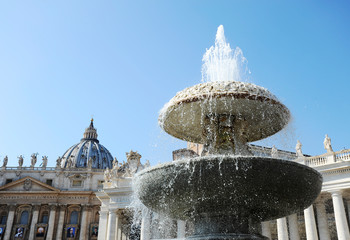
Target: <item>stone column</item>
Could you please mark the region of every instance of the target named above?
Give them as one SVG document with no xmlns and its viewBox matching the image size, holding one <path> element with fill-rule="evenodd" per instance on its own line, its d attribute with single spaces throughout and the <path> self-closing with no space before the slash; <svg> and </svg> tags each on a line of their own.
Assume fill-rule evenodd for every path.
<svg viewBox="0 0 350 240">
<path fill-rule="evenodd" d="M 85 205 L 81 208 L 83 209 L 82 214 L 82 218 L 80 232 L 80 238 L 78 239 L 88 239 L 88 213 L 91 208 L 89 206 Z"/>
<path fill-rule="evenodd" d="M 116 236 L 116 232 L 118 224 L 118 218 L 116 212 L 116 210 L 109 210 L 108 224 L 107 229 L 107 236 L 106 240 L 115 240 Z"/>
<path fill-rule="evenodd" d="M 10 239 L 13 223 L 15 214 L 16 206 L 14 205 L 9 205 L 9 211 L 6 224 L 6 228 L 5 232 L 4 239 Z"/>
<path fill-rule="evenodd" d="M 290 240 L 300 240 L 299 230 L 298 225 L 298 219 L 297 214 L 291 214 L 293 215 L 289 215 L 288 218 L 289 234 Z"/>
<path fill-rule="evenodd" d="M 141 233 L 140 240 L 150 240 L 151 235 L 150 230 L 151 222 L 150 213 L 148 211 L 142 216 L 141 227 Z"/>
<path fill-rule="evenodd" d="M 185 238 L 186 230 L 186 222 L 182 220 L 177 220 L 177 238 Z"/>
<path fill-rule="evenodd" d="M 318 225 L 319 237 L 320 240 L 330 240 L 330 235 L 328 227 L 328 223 L 325 206 L 324 202 L 320 202 L 322 201 L 315 203 L 316 207 L 317 225 Z"/>
<path fill-rule="evenodd" d="M 54 205 L 50 205 L 50 213 L 49 217 L 48 228 L 46 240 L 52 240 L 53 238 L 53 233 L 55 225 L 55 221 L 56 207 L 58 206 Z"/>
<path fill-rule="evenodd" d="M 37 224 L 39 215 L 40 205 L 34 205 L 33 210 L 33 214 L 31 222 L 29 237 L 29 239 L 34 239 L 35 229 L 35 225 Z"/>
<path fill-rule="evenodd" d="M 314 214 L 313 205 L 310 206 L 304 210 L 304 217 L 305 221 L 306 235 L 308 240 L 318 240 L 318 236 L 316 226 L 315 218 Z"/>
<path fill-rule="evenodd" d="M 348 240 L 350 239 L 349 228 L 347 222 L 344 206 L 342 195 L 341 191 L 334 191 L 333 193 L 332 191 L 332 196 L 336 225 L 337 230 L 338 240 Z"/>
<path fill-rule="evenodd" d="M 108 212 L 106 211 L 101 211 L 103 210 L 99 211 L 99 216 L 100 214 L 99 221 L 99 227 L 98 240 L 105 240 L 106 238 L 107 232 L 107 228 Z"/>
<path fill-rule="evenodd" d="M 285 217 L 277 219 L 277 226 L 278 240 L 289 240 L 288 234 L 287 223 L 286 218 Z"/>
<path fill-rule="evenodd" d="M 60 205 L 60 207 L 59 220 L 57 229 L 56 240 L 61 240 L 63 235 L 64 220 L 65 218 L 66 205 Z"/>
<path fill-rule="evenodd" d="M 270 221 L 266 221 L 261 223 L 262 229 L 262 235 L 269 238 L 270 240 L 271 238 L 271 232 L 270 225 Z"/>
</svg>

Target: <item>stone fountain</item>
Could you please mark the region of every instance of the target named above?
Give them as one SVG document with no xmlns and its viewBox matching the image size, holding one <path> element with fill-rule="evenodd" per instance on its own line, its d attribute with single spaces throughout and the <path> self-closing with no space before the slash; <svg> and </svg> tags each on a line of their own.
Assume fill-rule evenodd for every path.
<svg viewBox="0 0 350 240">
<path fill-rule="evenodd" d="M 274 158 L 252 156 L 247 143 L 263 139 L 280 131 L 290 121 L 290 111 L 274 95 L 264 88 L 251 84 L 228 79 L 218 80 L 206 82 L 187 88 L 179 92 L 162 109 L 159 119 L 160 125 L 166 132 L 175 137 L 186 141 L 204 144 L 204 150 L 201 156 L 167 163 L 146 169 L 138 174 L 136 178 L 136 192 L 139 198 L 149 209 L 168 216 L 174 219 L 179 219 L 194 222 L 194 234 L 188 239 L 268 239 L 258 233 L 257 223 L 282 217 L 301 211 L 311 205 L 321 191 L 322 177 L 316 170 L 295 162 Z M 218 67 L 219 77 L 235 76 L 230 71 L 230 62 L 237 63 L 234 58 L 237 54 L 223 54 L 221 49 L 208 49 L 218 58 L 209 57 L 217 66 L 221 64 L 226 65 L 222 68 Z M 216 47 L 223 49 L 228 46 L 224 41 L 222 25 L 217 32 Z M 229 73 L 225 75 L 220 74 L 225 71 Z M 206 68 L 213 72 L 207 64 Z"/>
</svg>

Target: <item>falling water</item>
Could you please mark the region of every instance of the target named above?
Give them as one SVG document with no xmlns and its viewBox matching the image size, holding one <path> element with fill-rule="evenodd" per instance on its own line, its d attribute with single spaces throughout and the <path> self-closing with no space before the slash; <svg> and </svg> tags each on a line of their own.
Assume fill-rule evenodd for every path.
<svg viewBox="0 0 350 240">
<path fill-rule="evenodd" d="M 226 42 L 223 25 L 219 25 L 216 36 L 215 45 L 210 47 L 203 56 L 202 75 L 202 82 L 229 81 L 248 81 L 250 72 L 247 66 L 248 61 L 243 55 L 242 50 L 238 47 L 233 50 L 230 46 L 230 44 Z"/>
</svg>

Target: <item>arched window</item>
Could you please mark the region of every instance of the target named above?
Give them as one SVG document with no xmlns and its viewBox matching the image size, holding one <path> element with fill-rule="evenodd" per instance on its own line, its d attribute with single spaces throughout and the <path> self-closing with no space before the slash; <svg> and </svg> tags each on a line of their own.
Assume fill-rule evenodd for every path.
<svg viewBox="0 0 350 240">
<path fill-rule="evenodd" d="M 21 215 L 20 222 L 20 224 L 24 224 L 24 225 L 28 224 L 29 216 L 29 212 L 27 211 L 23 211 Z"/>
<path fill-rule="evenodd" d="M 71 213 L 70 220 L 70 224 L 78 224 L 78 212 L 76 211 L 72 211 Z"/>
<path fill-rule="evenodd" d="M 48 220 L 49 216 L 47 211 L 43 212 L 41 219 L 41 223 L 43 223 L 47 224 L 48 222 Z"/>
</svg>

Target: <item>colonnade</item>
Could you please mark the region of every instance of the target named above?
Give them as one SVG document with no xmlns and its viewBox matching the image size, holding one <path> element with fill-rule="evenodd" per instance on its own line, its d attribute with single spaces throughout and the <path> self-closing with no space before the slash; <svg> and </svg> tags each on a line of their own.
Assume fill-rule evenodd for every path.
<svg viewBox="0 0 350 240">
<path fill-rule="evenodd" d="M 49 213 L 47 225 L 46 236 L 45 240 L 61 240 L 65 237 L 63 234 L 65 226 L 68 222 L 66 215 L 67 205 L 49 204 Z M 81 218 L 79 230 L 79 239 L 89 239 L 89 224 L 88 219 L 92 219 L 91 218 L 90 214 L 92 207 L 87 205 L 82 205 Z M 9 204 L 7 208 L 8 210 L 5 232 L 4 233 L 4 239 L 11 239 L 12 234 L 14 234 L 13 229 L 15 227 L 16 211 L 17 207 L 23 205 L 17 205 L 19 206 Z M 30 225 L 28 225 L 28 232 L 24 235 L 28 236 L 28 239 L 34 239 L 36 231 L 36 226 L 39 222 L 39 217 L 41 204 L 32 204 L 31 220 L 27 220 Z M 58 214 L 58 222 L 55 222 L 56 218 L 56 214 Z"/>
<path fill-rule="evenodd" d="M 317 201 L 306 209 L 304 211 L 304 216 L 306 236 L 307 240 L 331 240 L 330 232 L 329 229 L 325 203 L 323 199 Z M 346 211 L 344 206 L 343 199 L 342 190 L 330 191 L 331 194 L 334 212 L 335 222 L 337 233 L 338 240 L 349 240 L 350 238 L 348 221 L 346 217 Z M 300 240 L 297 215 L 295 214 L 283 218 L 277 219 L 277 230 L 278 240 Z M 262 234 L 270 238 L 271 238 L 271 231 L 269 222 L 262 222 Z M 350 200 L 348 200 L 347 203 L 350 217 Z M 315 215 L 314 206 L 316 210 L 316 214 Z"/>
</svg>

